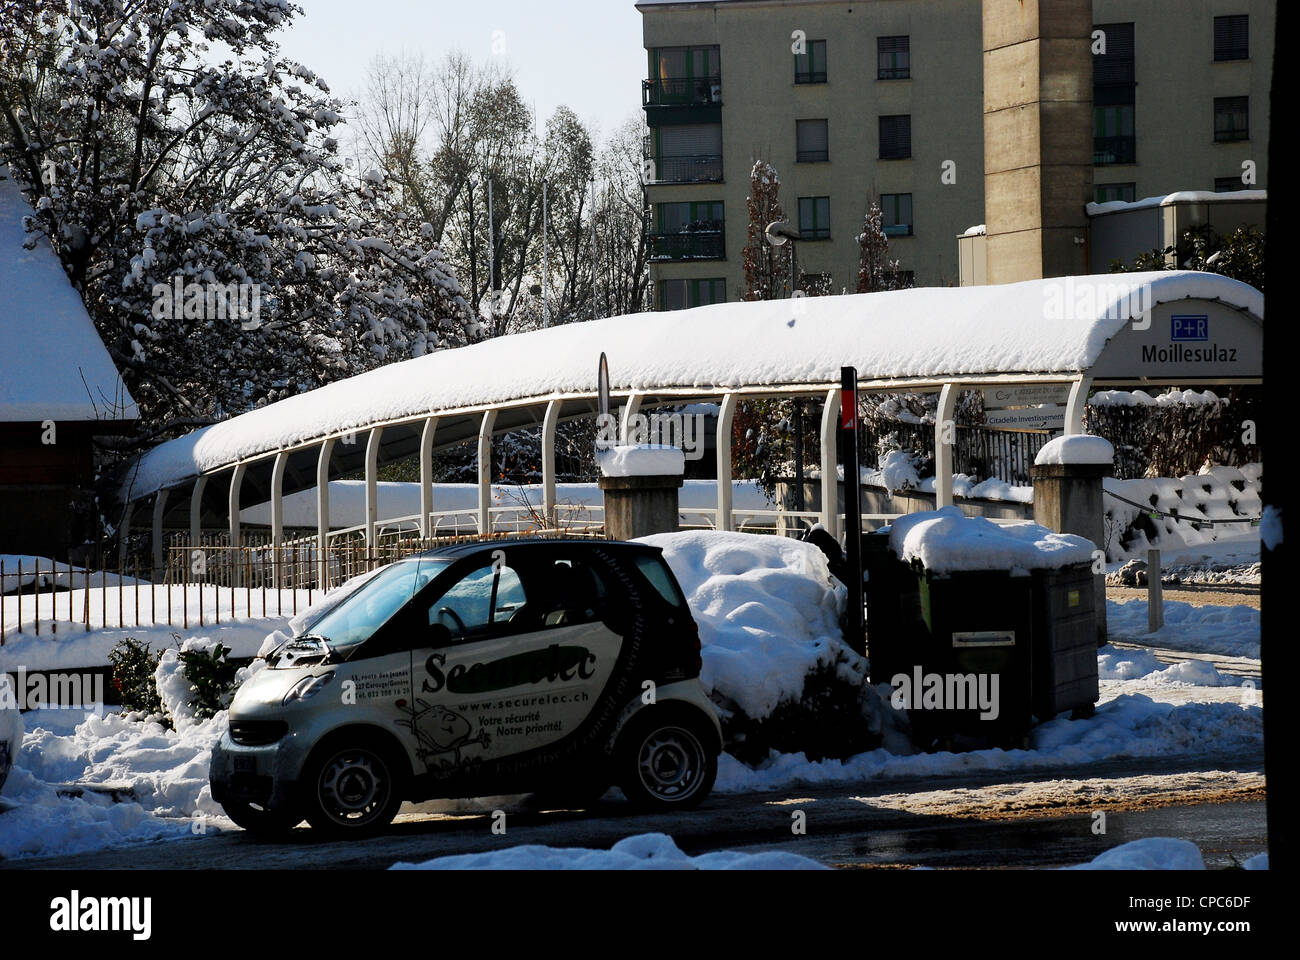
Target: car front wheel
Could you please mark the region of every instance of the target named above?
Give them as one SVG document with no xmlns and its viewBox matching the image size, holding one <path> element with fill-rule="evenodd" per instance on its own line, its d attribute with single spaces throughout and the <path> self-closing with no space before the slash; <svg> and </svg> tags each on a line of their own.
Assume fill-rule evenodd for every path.
<svg viewBox="0 0 1300 960">
<path fill-rule="evenodd" d="M 697 725 L 676 715 L 649 722 L 636 723 L 621 739 L 616 753 L 622 791 L 633 805 L 647 810 L 688 809 L 697 806 L 711 791 L 717 772 L 717 757 L 708 747 Z"/>
<path fill-rule="evenodd" d="M 376 832 L 391 822 L 402 802 L 394 763 L 384 751 L 365 743 L 346 743 L 332 746 L 320 751 L 309 765 L 304 778 L 307 804 L 306 817 L 313 828 L 336 835 L 358 836 Z"/>
</svg>

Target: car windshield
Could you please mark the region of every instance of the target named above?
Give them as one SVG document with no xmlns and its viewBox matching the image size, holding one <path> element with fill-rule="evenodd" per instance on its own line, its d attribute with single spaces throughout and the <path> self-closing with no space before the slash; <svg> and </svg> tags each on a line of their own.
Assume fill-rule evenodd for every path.
<svg viewBox="0 0 1300 960">
<path fill-rule="evenodd" d="M 404 560 L 390 565 L 309 626 L 309 632 L 325 639 L 331 649 L 353 646 L 367 639 L 386 622 L 423 586 L 449 565 L 449 560 Z"/>
</svg>

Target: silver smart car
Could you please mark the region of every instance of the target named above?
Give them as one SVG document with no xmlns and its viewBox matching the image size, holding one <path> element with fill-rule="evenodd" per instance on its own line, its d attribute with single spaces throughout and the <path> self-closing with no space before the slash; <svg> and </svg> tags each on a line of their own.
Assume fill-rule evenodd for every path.
<svg viewBox="0 0 1300 960">
<path fill-rule="evenodd" d="M 278 833 L 306 819 L 316 829 L 357 836 L 388 825 L 402 801 L 543 791 L 578 802 L 595 799 L 616 783 L 633 804 L 651 808 L 690 808 L 711 791 L 723 740 L 718 718 L 699 682 L 700 644 L 697 626 L 658 547 L 603 540 L 518 539 L 459 544 L 389 564 L 323 612 L 267 657 L 267 666 L 241 685 L 230 708 L 229 729 L 212 752 L 211 793 L 236 823 L 250 830 Z"/>
</svg>

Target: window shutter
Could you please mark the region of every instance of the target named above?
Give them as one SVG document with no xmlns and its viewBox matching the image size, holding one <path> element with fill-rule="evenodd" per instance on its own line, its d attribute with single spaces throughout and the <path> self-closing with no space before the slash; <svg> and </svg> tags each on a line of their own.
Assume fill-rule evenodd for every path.
<svg viewBox="0 0 1300 960">
<path fill-rule="evenodd" d="M 880 157 L 886 159 L 898 159 L 911 157 L 911 115 L 900 115 L 898 116 L 882 116 L 879 121 Z"/>
</svg>

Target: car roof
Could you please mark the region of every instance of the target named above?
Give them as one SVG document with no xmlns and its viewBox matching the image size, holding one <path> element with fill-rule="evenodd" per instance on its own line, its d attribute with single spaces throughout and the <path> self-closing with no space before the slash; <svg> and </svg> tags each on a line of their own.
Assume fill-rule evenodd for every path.
<svg viewBox="0 0 1300 960">
<path fill-rule="evenodd" d="M 448 559 L 455 560 L 486 550 L 508 548 L 512 550 L 524 549 L 541 552 L 556 548 L 591 550 L 596 548 L 603 549 L 614 549 L 619 552 L 661 554 L 661 548 L 649 544 L 597 538 L 560 537 L 537 537 L 519 536 L 456 542 L 404 558 Z"/>
</svg>

